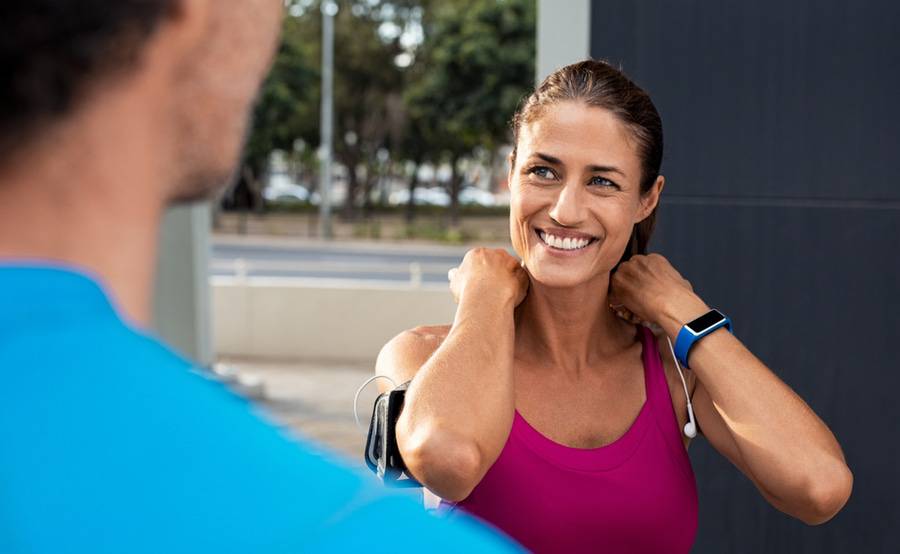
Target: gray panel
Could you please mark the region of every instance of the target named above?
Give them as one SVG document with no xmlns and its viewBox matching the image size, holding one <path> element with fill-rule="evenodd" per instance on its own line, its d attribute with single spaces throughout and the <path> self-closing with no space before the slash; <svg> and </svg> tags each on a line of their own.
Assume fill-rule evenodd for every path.
<svg viewBox="0 0 900 554">
<path fill-rule="evenodd" d="M 663 169 L 670 179 L 672 192 L 690 195 L 722 195 L 833 198 L 900 199 L 893 163 L 900 148 L 900 104 L 896 101 L 900 87 L 900 3 L 890 1 L 793 3 L 767 2 L 630 2 L 624 0 L 592 4 L 592 56 L 620 62 L 631 76 L 651 93 L 663 118 L 668 145 Z"/>
<path fill-rule="evenodd" d="M 154 327 L 161 337 L 172 347 L 201 365 L 208 366 L 214 361 L 210 327 L 209 249 L 210 217 L 210 207 L 208 202 L 171 207 L 164 216 L 160 232 L 160 248 L 155 287 L 154 304 Z"/>
</svg>

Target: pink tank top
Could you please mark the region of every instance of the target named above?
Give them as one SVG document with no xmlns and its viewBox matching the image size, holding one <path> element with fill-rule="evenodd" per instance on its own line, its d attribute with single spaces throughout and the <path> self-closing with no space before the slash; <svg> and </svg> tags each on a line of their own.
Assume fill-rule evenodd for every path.
<svg viewBox="0 0 900 554">
<path fill-rule="evenodd" d="M 693 469 L 684 447 L 655 338 L 649 329 L 641 327 L 646 401 L 633 424 L 624 435 L 612 443 L 595 449 L 578 449 L 556 443 L 538 432 L 516 412 L 510 435 L 498 459 L 470 495 L 456 506 L 498 528 L 530 550 L 537 552 L 688 553 L 694 541 L 698 520 L 698 500 Z"/>
</svg>

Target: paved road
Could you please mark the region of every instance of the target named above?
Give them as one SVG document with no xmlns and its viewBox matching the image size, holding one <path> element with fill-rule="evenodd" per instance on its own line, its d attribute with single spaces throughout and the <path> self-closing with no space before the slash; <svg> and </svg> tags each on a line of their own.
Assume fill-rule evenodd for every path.
<svg viewBox="0 0 900 554">
<path fill-rule="evenodd" d="M 359 243 L 326 243 L 319 241 L 295 241 L 276 239 L 225 237 L 214 237 L 210 265 L 210 274 L 216 276 L 252 276 L 366 280 L 399 282 L 420 280 L 425 283 L 447 283 L 447 270 L 459 264 L 469 247 L 434 246 L 425 244 L 406 245 Z"/>
</svg>

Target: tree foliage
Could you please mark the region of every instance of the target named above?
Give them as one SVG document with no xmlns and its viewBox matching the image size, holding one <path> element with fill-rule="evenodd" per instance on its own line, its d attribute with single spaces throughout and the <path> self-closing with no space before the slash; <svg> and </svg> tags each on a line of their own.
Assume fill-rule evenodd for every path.
<svg viewBox="0 0 900 554">
<path fill-rule="evenodd" d="M 386 150 L 394 166 L 417 167 L 425 162 L 451 162 L 454 175 L 449 186 L 454 208 L 461 181 L 457 161 L 471 156 L 475 150 L 492 150 L 508 140 L 507 123 L 520 99 L 533 86 L 535 0 L 340 0 L 335 25 L 334 154 L 348 172 L 348 200 L 343 211 L 345 217 L 355 217 L 357 205 L 366 201 Z M 272 71 L 262 89 L 246 151 L 245 166 L 260 175 L 270 152 L 275 149 L 290 151 L 298 138 L 312 149 L 317 147 L 320 103 L 321 17 L 318 0 L 294 0 L 289 6 L 280 47 Z M 409 183 L 415 187 L 414 174 Z"/>
<path fill-rule="evenodd" d="M 270 72 L 262 85 L 253 113 L 252 128 L 245 146 L 241 171 L 234 188 L 230 193 L 231 203 L 239 207 L 261 207 L 259 180 L 265 172 L 270 153 L 274 150 L 291 151 L 296 140 L 302 140 L 314 148 L 318 146 L 320 76 L 318 66 L 314 59 L 315 51 L 301 19 L 286 17 L 283 22 L 281 40 Z"/>
<path fill-rule="evenodd" d="M 434 3 L 425 18 L 425 41 L 415 67 L 416 77 L 410 85 L 406 96 L 411 118 L 419 120 L 427 130 L 429 148 L 451 163 L 451 217 L 455 224 L 460 184 L 457 165 L 460 158 L 470 155 L 478 147 L 491 150 L 508 139 L 508 122 L 520 100 L 534 84 L 534 44 L 535 6 L 532 0 L 455 0 L 451 2 Z"/>
</svg>

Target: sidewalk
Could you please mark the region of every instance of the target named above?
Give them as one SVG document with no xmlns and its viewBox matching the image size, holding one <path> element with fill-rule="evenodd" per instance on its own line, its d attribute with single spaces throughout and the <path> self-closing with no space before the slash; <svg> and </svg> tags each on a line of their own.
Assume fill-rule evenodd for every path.
<svg viewBox="0 0 900 554">
<path fill-rule="evenodd" d="M 364 381 L 373 375 L 374 368 L 362 365 L 300 362 L 278 362 L 247 359 L 221 359 L 221 363 L 237 370 L 242 377 L 257 378 L 261 380 L 264 394 L 262 399 L 255 400 L 279 423 L 285 424 L 298 434 L 338 451 L 348 457 L 351 462 L 363 464 L 362 454 L 365 442 L 364 432 L 356 427 L 353 414 L 353 400 L 355 392 Z M 374 381 L 360 394 L 359 405 L 360 420 L 367 428 L 377 390 Z"/>
</svg>

